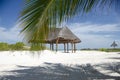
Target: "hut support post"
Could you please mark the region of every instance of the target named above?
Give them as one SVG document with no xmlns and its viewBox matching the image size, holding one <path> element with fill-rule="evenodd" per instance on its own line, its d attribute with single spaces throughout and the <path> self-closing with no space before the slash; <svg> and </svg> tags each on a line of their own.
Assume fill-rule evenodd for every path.
<svg viewBox="0 0 120 80">
<path fill-rule="evenodd" d="M 50 44 L 50 51 L 51 49 L 51 42 Z"/>
<path fill-rule="evenodd" d="M 69 44 L 67 42 L 67 52 L 69 52 Z"/>
<path fill-rule="evenodd" d="M 73 54 L 74 46 L 72 41 L 71 45 L 71 49 Z"/>
<path fill-rule="evenodd" d="M 71 42 L 71 51 L 73 54 L 73 46 Z"/>
<path fill-rule="evenodd" d="M 66 44 L 64 42 L 64 52 L 66 52 Z"/>
<path fill-rule="evenodd" d="M 74 42 L 74 54 L 76 51 L 76 44 Z"/>
<path fill-rule="evenodd" d="M 59 37 L 56 42 L 56 53 L 58 49 L 58 45 Z"/>
<path fill-rule="evenodd" d="M 54 52 L 54 44 L 52 42 L 52 49 Z"/>
</svg>

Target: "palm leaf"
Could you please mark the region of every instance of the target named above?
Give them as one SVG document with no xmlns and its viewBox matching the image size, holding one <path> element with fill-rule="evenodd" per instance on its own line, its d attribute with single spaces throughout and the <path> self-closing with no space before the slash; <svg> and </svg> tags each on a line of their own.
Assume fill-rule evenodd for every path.
<svg viewBox="0 0 120 80">
<path fill-rule="evenodd" d="M 24 39 L 28 41 L 33 40 L 35 43 L 38 39 L 39 40 L 42 42 L 41 40 L 45 40 L 46 39 L 48 34 L 51 27 L 59 25 L 64 21 L 68 20 L 69 19 L 73 16 L 77 14 L 78 13 L 83 13 L 91 11 L 91 9 L 94 9 L 96 7 L 107 6 L 109 3 L 109 5 L 116 0 L 29 0 L 25 3 L 27 3 L 25 8 L 22 12 L 19 20 L 21 24 L 20 24 L 22 29 L 21 32 L 22 33 L 24 34 Z"/>
</svg>

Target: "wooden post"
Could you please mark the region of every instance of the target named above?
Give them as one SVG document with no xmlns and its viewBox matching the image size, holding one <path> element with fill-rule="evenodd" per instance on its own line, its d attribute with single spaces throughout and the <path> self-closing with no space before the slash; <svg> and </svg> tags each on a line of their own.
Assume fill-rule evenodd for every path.
<svg viewBox="0 0 120 80">
<path fill-rule="evenodd" d="M 76 51 L 76 46 L 74 42 L 74 54 Z"/>
<path fill-rule="evenodd" d="M 64 51 L 66 54 L 66 44 L 64 42 Z"/>
<path fill-rule="evenodd" d="M 52 50 L 51 47 L 51 42 L 50 45 L 50 50 Z"/>
<path fill-rule="evenodd" d="M 71 43 L 71 53 L 72 51 L 72 41 Z"/>
<path fill-rule="evenodd" d="M 74 49 L 73 45 L 73 41 L 72 40 L 71 46 L 72 54 L 73 52 L 73 47 Z"/>
<path fill-rule="evenodd" d="M 69 44 L 67 42 L 67 52 L 69 52 Z"/>
<path fill-rule="evenodd" d="M 58 45 L 59 37 L 56 42 L 56 53 L 58 49 Z"/>
<path fill-rule="evenodd" d="M 56 53 L 57 51 L 58 45 L 56 40 L 56 42 Z"/>
<path fill-rule="evenodd" d="M 54 44 L 52 42 L 52 49 L 54 52 Z"/>
</svg>

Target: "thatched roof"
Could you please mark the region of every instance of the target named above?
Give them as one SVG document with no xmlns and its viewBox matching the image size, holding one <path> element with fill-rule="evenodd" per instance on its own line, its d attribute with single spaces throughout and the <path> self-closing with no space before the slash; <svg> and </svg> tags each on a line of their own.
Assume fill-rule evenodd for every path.
<svg viewBox="0 0 120 80">
<path fill-rule="evenodd" d="M 48 38 L 45 40 L 43 41 L 46 43 L 56 43 L 57 39 L 58 41 L 58 43 L 68 43 L 72 42 L 76 43 L 80 43 L 81 41 L 78 37 L 71 32 L 70 29 L 66 28 L 68 27 L 65 27 L 61 28 L 55 28 L 50 31 L 48 35 Z M 40 43 L 40 41 L 38 40 L 30 40 L 29 42 L 33 43 L 37 43 L 35 42 Z"/>
<path fill-rule="evenodd" d="M 80 43 L 81 41 L 78 37 L 71 32 L 70 29 L 66 28 L 68 27 L 64 27 L 62 28 L 56 28 L 49 33 L 47 41 L 48 43 L 51 42 L 55 43 L 57 39 L 59 40 L 58 43 L 70 43 L 68 42 Z"/>
</svg>

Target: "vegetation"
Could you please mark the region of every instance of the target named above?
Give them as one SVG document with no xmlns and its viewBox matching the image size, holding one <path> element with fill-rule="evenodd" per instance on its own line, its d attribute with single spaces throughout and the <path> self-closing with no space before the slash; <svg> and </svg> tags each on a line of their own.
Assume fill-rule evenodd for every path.
<svg viewBox="0 0 120 80">
<path fill-rule="evenodd" d="M 105 48 L 101 48 L 100 50 L 99 48 L 99 51 L 112 52 L 120 52 L 120 48 L 110 48 L 112 49 L 108 48 L 109 49 Z"/>
<path fill-rule="evenodd" d="M 19 25 L 22 25 L 22 29 L 21 33 L 24 34 L 24 38 L 29 42 L 31 40 L 36 41 L 40 40 L 38 41 L 44 42 L 41 40 L 45 40 L 48 34 L 51 27 L 60 25 L 62 22 L 66 21 L 72 17 L 79 13 L 80 15 L 87 12 L 91 11 L 96 8 L 97 10 L 100 7 L 102 7 L 103 10 L 105 6 L 106 7 L 110 9 L 110 6 L 112 6 L 116 8 L 115 6 L 116 4 L 119 5 L 119 0 L 27 0 L 25 9 L 22 12 L 19 21 L 21 24 Z M 41 43 L 39 44 L 43 45 L 41 46 L 40 45 L 41 49 L 45 49 L 41 47 L 45 44 Z M 33 44 L 35 44 L 34 41 Z"/>
<path fill-rule="evenodd" d="M 100 48 L 99 51 L 103 51 L 108 52 L 108 49 L 106 48 Z"/>
<path fill-rule="evenodd" d="M 30 48 L 27 46 L 22 42 L 18 42 L 14 44 L 10 44 L 2 42 L 0 42 L 0 51 L 5 51 L 12 50 L 10 51 L 19 50 L 28 50 L 37 51 L 45 49 L 48 49 L 44 46 L 39 45 L 41 44 L 32 44 Z"/>
<path fill-rule="evenodd" d="M 93 49 L 89 48 L 85 48 L 80 50 L 90 51 L 94 51 L 92 50 L 97 51 L 110 52 L 120 52 L 120 48 L 102 48 L 96 49 L 98 48 Z"/>
<path fill-rule="evenodd" d="M 24 46 L 26 45 L 22 42 L 18 42 L 14 44 L 10 44 L 2 42 L 0 42 L 0 51 L 4 51 L 13 50 L 25 50 Z"/>
<path fill-rule="evenodd" d="M 37 51 L 47 49 L 46 47 L 39 44 L 32 44 L 31 48 L 30 49 L 30 50 L 35 51 Z"/>
<path fill-rule="evenodd" d="M 89 48 L 84 48 L 80 50 L 85 50 L 89 51 L 94 50 L 98 51 L 98 49 L 96 48 L 93 49 Z"/>
<path fill-rule="evenodd" d="M 9 46 L 10 50 L 24 50 L 24 48 L 25 44 L 22 42 L 18 42 L 15 44 L 10 44 Z"/>
<path fill-rule="evenodd" d="M 7 43 L 1 42 L 0 45 L 0 51 L 4 50 L 2 51 L 6 50 L 9 50 L 9 44 Z"/>
</svg>

